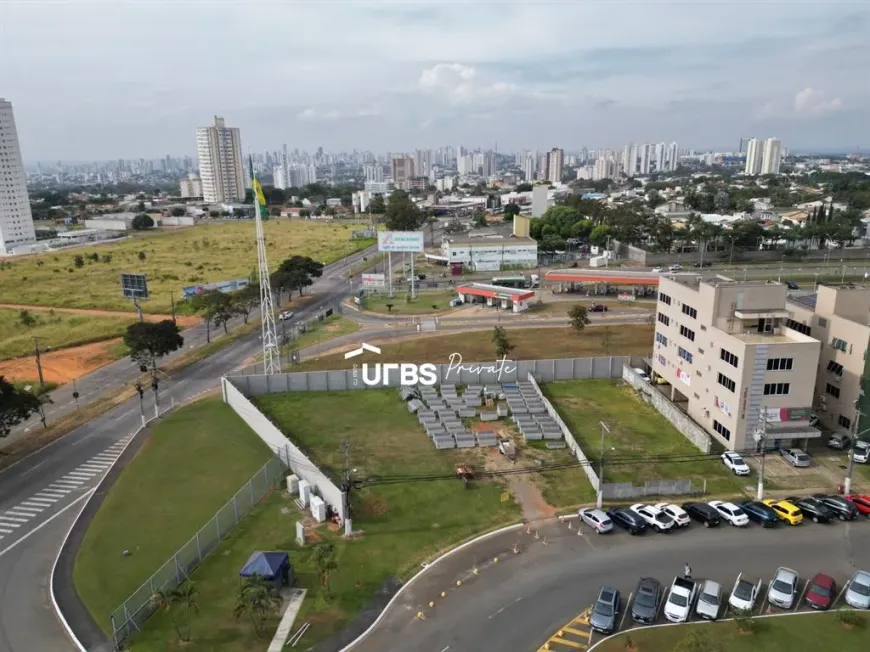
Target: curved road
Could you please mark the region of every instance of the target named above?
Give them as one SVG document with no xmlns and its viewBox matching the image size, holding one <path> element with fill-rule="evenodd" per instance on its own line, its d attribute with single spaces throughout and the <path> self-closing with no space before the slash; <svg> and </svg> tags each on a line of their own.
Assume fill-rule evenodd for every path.
<svg viewBox="0 0 870 652">
<path fill-rule="evenodd" d="M 614 585 L 623 594 L 622 613 L 626 612 L 626 599 L 642 575 L 655 576 L 666 588 L 687 562 L 692 566 L 694 579 L 714 578 L 728 593 L 740 571 L 760 577 L 767 583 L 778 566 L 788 566 L 798 571 L 803 581 L 817 572 L 828 572 L 842 585 L 856 568 L 870 569 L 870 548 L 865 544 L 870 534 L 870 521 L 826 525 L 804 524 L 794 528 L 780 527 L 769 531 L 756 526 L 740 529 L 725 525 L 709 530 L 692 523 L 688 529 L 668 535 L 651 533 L 634 538 L 621 531 L 600 537 L 582 525 L 583 536 L 577 536 L 577 519 L 571 525 L 554 523 L 542 528 L 538 540 L 523 528 L 487 539 L 444 560 L 428 571 L 396 600 L 373 632 L 353 648 L 353 652 L 371 652 L 400 649 L 423 652 L 478 652 L 482 650 L 535 651 L 560 629 L 591 605 L 601 584 Z M 761 596 L 756 611 L 765 609 Z M 514 545 L 519 544 L 519 555 L 511 552 Z M 624 629 L 631 627 L 630 618 L 625 618 Z M 429 600 L 437 602 L 434 609 L 428 607 Z M 476 564 L 480 570 L 476 577 L 472 572 Z M 554 644 L 553 649 L 571 649 Z M 415 616 L 423 611 L 424 621 Z M 592 642 L 601 637 L 593 633 Z"/>
</svg>

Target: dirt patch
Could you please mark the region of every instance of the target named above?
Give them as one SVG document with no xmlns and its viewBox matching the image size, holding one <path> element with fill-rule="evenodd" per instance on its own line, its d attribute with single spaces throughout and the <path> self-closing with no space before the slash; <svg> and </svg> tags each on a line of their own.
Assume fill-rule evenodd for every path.
<svg viewBox="0 0 870 652">
<path fill-rule="evenodd" d="M 61 384 L 65 384 L 114 360 L 113 349 L 121 342 L 120 337 L 110 340 L 44 353 L 40 356 L 45 381 Z M 0 362 L 0 374 L 12 382 L 29 381 L 35 380 L 38 376 L 35 357 L 30 356 Z"/>
<path fill-rule="evenodd" d="M 18 310 L 39 311 L 44 312 L 53 311 L 56 313 L 103 317 L 138 318 L 138 313 L 132 312 L 113 311 L 93 309 L 60 308 L 56 308 L 49 306 L 42 306 L 0 303 L 0 308 Z M 177 315 L 176 320 L 180 327 L 185 328 L 198 324 L 201 320 L 198 316 L 184 315 Z M 151 314 L 143 313 L 143 317 L 146 321 L 150 321 L 154 322 L 172 319 L 172 315 Z"/>
<path fill-rule="evenodd" d="M 503 475 L 503 477 L 516 501 L 522 508 L 524 520 L 529 521 L 539 520 L 554 517 L 557 510 L 545 500 L 540 489 L 533 479 L 530 474 Z M 491 471 L 511 469 L 522 463 L 518 457 L 517 461 L 510 461 L 496 449 L 486 449 L 484 456 L 486 470 Z M 513 439 L 508 431 L 500 427 L 495 427 L 496 435 Z M 490 424 L 479 424 L 488 429 L 493 429 Z"/>
</svg>

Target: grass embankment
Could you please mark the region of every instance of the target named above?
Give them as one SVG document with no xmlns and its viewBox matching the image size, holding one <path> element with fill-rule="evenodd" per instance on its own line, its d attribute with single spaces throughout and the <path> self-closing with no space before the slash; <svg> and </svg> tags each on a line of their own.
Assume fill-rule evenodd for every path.
<svg viewBox="0 0 870 652">
<path fill-rule="evenodd" d="M 384 314 L 401 315 L 419 315 L 445 311 L 450 309 L 450 301 L 457 297 L 455 290 L 447 290 L 432 292 L 420 292 L 415 299 L 410 299 L 410 293 L 396 291 L 391 299 L 386 292 L 378 295 L 369 295 L 363 301 L 363 308 L 370 311 Z"/>
<path fill-rule="evenodd" d="M 302 650 L 333 635 L 367 604 L 390 577 L 408 578 L 419 569 L 419 564 L 441 550 L 483 531 L 519 518 L 519 509 L 512 502 L 500 503 L 501 485 L 487 481 L 473 482 L 467 490 L 453 477 L 442 481 L 404 483 L 363 488 L 351 495 L 355 529 L 362 534 L 349 541 L 324 525 L 309 531 L 309 542 L 331 541 L 335 544 L 338 569 L 331 579 L 331 599 L 324 594 L 315 570 L 312 545 L 299 549 L 295 542 L 295 521 L 302 519 L 291 498 L 277 491 L 262 501 L 193 575 L 199 591 L 200 612 L 192 620 L 193 642 L 180 647 L 167 614 L 155 614 L 133 641 L 134 649 L 149 650 L 233 651 L 265 648 L 265 641 L 255 642 L 249 621 L 234 622 L 232 612 L 239 589 L 238 571 L 253 550 L 288 550 L 299 585 L 309 589 L 296 623 L 312 623 L 300 645 Z M 350 461 L 356 476 L 453 474 L 456 460 L 479 461 L 479 451 L 436 451 L 413 416 L 409 414 L 394 390 L 294 393 L 258 397 L 258 406 L 309 452 L 318 464 L 334 468 L 343 468 L 342 441 L 352 442 Z M 277 624 L 277 616 L 269 621 L 270 633 Z"/>
<path fill-rule="evenodd" d="M 755 619 L 756 631 L 751 634 L 742 634 L 734 622 L 661 627 L 657 628 L 638 628 L 612 637 L 595 648 L 597 652 L 625 652 L 629 636 L 636 652 L 671 652 L 677 649 L 687 636 L 690 628 L 702 628 L 712 642 L 709 652 L 802 652 L 832 650 L 839 652 L 865 652 L 868 647 L 868 635 L 867 626 L 846 629 L 838 620 L 836 613 L 823 613 L 771 618 Z"/>
<path fill-rule="evenodd" d="M 727 471 L 718 459 L 621 464 L 608 462 L 608 459 L 629 458 L 641 459 L 652 456 L 699 456 L 701 452 L 680 433 L 656 410 L 639 399 L 634 391 L 620 381 L 602 380 L 579 381 L 565 381 L 543 384 L 541 389 L 560 414 L 597 472 L 601 445 L 601 420 L 609 426 L 610 434 L 605 437 L 604 473 L 606 482 L 632 482 L 636 485 L 652 479 L 693 478 L 699 487 L 706 478 L 708 493 L 741 493 L 742 483 Z M 544 474 L 546 484 L 544 496 L 555 504 L 565 504 L 565 484 L 560 480 L 564 472 L 556 472 L 551 479 Z"/>
<path fill-rule="evenodd" d="M 282 357 L 291 351 L 300 350 L 312 346 L 322 344 L 325 348 L 329 346 L 328 342 L 333 339 L 354 333 L 360 329 L 360 324 L 350 319 L 337 315 L 333 315 L 326 318 L 321 322 L 315 320 L 306 326 L 307 330 L 297 339 L 281 348 Z"/>
<path fill-rule="evenodd" d="M 155 426 L 137 455 L 114 484 L 87 531 L 75 561 L 74 578 L 76 590 L 103 630 L 111 632 L 108 614 L 116 608 L 204 525 L 250 477 L 270 459 L 271 452 L 234 412 L 218 398 L 208 398 L 177 410 Z M 123 557 L 123 550 L 133 553 Z"/>
<path fill-rule="evenodd" d="M 145 312 L 164 313 L 170 312 L 170 297 L 178 297 L 182 287 L 237 278 L 245 278 L 256 268 L 257 260 L 253 220 L 202 225 L 173 232 L 132 238 L 109 244 L 17 257 L 0 267 L 0 302 L 65 307 L 130 310 L 130 302 L 120 296 L 119 277 L 122 272 L 147 274 L 151 299 L 141 304 Z M 270 220 L 264 223 L 270 267 L 275 268 L 285 259 L 295 254 L 310 256 L 326 264 L 373 244 L 373 240 L 351 240 L 351 232 L 359 227 L 357 223 L 326 224 L 309 221 Z M 76 256 L 83 256 L 83 267 L 75 267 Z M 86 257 L 95 253 L 100 259 L 94 262 Z"/>
<path fill-rule="evenodd" d="M 509 340 L 515 346 L 509 357 L 514 360 L 549 359 L 553 358 L 643 355 L 650 352 L 654 328 L 645 324 L 588 327 L 579 334 L 569 328 L 506 328 Z M 387 339 L 374 339 L 368 343 L 379 345 L 382 350 L 377 362 L 447 363 L 451 354 L 458 351 L 466 362 L 481 362 L 495 359 L 495 347 L 492 341 L 493 328 L 447 335 L 442 334 L 398 341 Z M 307 361 L 294 367 L 294 371 L 303 371 L 350 368 L 361 359 L 345 360 L 342 352 Z"/>
<path fill-rule="evenodd" d="M 63 314 L 50 311 L 25 311 L 9 309 L 0 309 L 0 361 L 34 354 L 34 337 L 38 338 L 40 349 L 44 352 L 50 347 L 54 350 L 120 337 L 136 318 L 130 316 L 120 317 Z M 4 278 L 8 272 L 0 272 L 0 279 Z M 26 313 L 23 322 L 21 313 Z"/>
</svg>

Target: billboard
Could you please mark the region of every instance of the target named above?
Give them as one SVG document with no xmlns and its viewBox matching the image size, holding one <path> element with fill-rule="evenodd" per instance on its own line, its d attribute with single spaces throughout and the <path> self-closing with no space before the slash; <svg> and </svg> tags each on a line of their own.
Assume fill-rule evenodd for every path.
<svg viewBox="0 0 870 652">
<path fill-rule="evenodd" d="M 126 298 L 134 299 L 148 299 L 148 291 L 146 277 L 144 274 L 121 273 L 122 296 Z"/>
<path fill-rule="evenodd" d="M 420 231 L 415 232 L 401 231 L 378 231 L 378 251 L 383 252 L 424 252 L 424 233 Z"/>
<path fill-rule="evenodd" d="M 241 279 L 237 279 L 206 284 L 185 287 L 182 289 L 185 298 L 190 298 L 205 292 L 216 290 L 226 293 L 232 292 L 247 287 L 250 281 L 246 278 Z"/>
<path fill-rule="evenodd" d="M 780 423 L 809 422 L 811 412 L 811 408 L 764 408 L 762 411 L 762 417 L 769 423 Z"/>
<path fill-rule="evenodd" d="M 362 288 L 385 288 L 386 284 L 385 275 L 382 273 L 364 273 L 361 275 L 362 279 Z"/>
</svg>

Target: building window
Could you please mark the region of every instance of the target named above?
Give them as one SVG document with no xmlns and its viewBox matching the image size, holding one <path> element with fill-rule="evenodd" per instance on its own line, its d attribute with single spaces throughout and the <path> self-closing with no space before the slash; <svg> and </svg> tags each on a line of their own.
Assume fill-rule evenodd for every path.
<svg viewBox="0 0 870 652">
<path fill-rule="evenodd" d="M 833 396 L 835 398 L 839 398 L 840 394 L 840 388 L 837 387 L 831 384 L 826 384 L 825 392 L 829 395 Z"/>
<path fill-rule="evenodd" d="M 735 355 L 724 349 L 720 349 L 720 358 L 732 366 L 737 368 L 739 364 L 739 358 Z"/>
<path fill-rule="evenodd" d="M 792 319 L 787 319 L 785 322 L 785 326 L 802 334 L 807 336 L 811 335 L 811 327 L 804 324 L 796 321 Z"/>
<path fill-rule="evenodd" d="M 714 419 L 713 424 L 713 429 L 721 436 L 725 439 L 730 440 L 731 431 L 727 428 Z"/>
<path fill-rule="evenodd" d="M 668 316 L 663 314 L 664 313 L 658 313 L 657 317 L 658 321 L 666 326 L 669 326 L 670 322 L 670 320 Z"/>
<path fill-rule="evenodd" d="M 694 362 L 693 361 L 693 357 L 692 353 L 686 350 L 681 347 L 678 347 L 678 353 L 680 357 L 690 363 Z"/>
<path fill-rule="evenodd" d="M 691 341 L 695 341 L 695 332 L 690 329 L 686 327 L 681 325 L 680 328 L 680 334 Z"/>
<path fill-rule="evenodd" d="M 668 346 L 668 338 L 664 335 L 661 333 L 656 332 L 655 337 L 656 341 L 664 346 Z"/>
<path fill-rule="evenodd" d="M 661 292 L 659 292 L 659 301 L 660 301 L 668 305 L 671 305 L 672 300 L 669 296 Z"/>
<path fill-rule="evenodd" d="M 767 360 L 767 371 L 785 371 L 792 370 L 793 366 L 793 358 L 772 358 Z"/>
<path fill-rule="evenodd" d="M 838 424 L 844 428 L 849 429 L 851 425 L 851 420 L 847 417 L 843 415 L 839 415 L 838 420 Z"/>
<path fill-rule="evenodd" d="M 721 385 L 726 388 L 733 393 L 734 393 L 736 387 L 736 383 L 732 380 L 726 376 L 721 373 L 718 373 L 717 382 Z"/>
<path fill-rule="evenodd" d="M 825 328 L 827 325 L 827 320 L 819 315 L 818 319 L 818 323 L 820 327 Z"/>
<path fill-rule="evenodd" d="M 838 338 L 832 338 L 831 343 L 831 347 L 832 347 L 843 352 L 847 352 L 849 346 L 847 342 Z"/>
<path fill-rule="evenodd" d="M 682 312 L 687 315 L 693 318 L 697 318 L 697 310 L 691 307 L 686 304 L 682 304 Z"/>
<path fill-rule="evenodd" d="M 774 395 L 788 395 L 790 388 L 790 383 L 768 383 L 764 385 L 763 392 L 765 396 Z"/>
<path fill-rule="evenodd" d="M 843 376 L 843 366 L 832 359 L 827 366 L 827 371 L 833 373 L 838 376 Z"/>
</svg>

